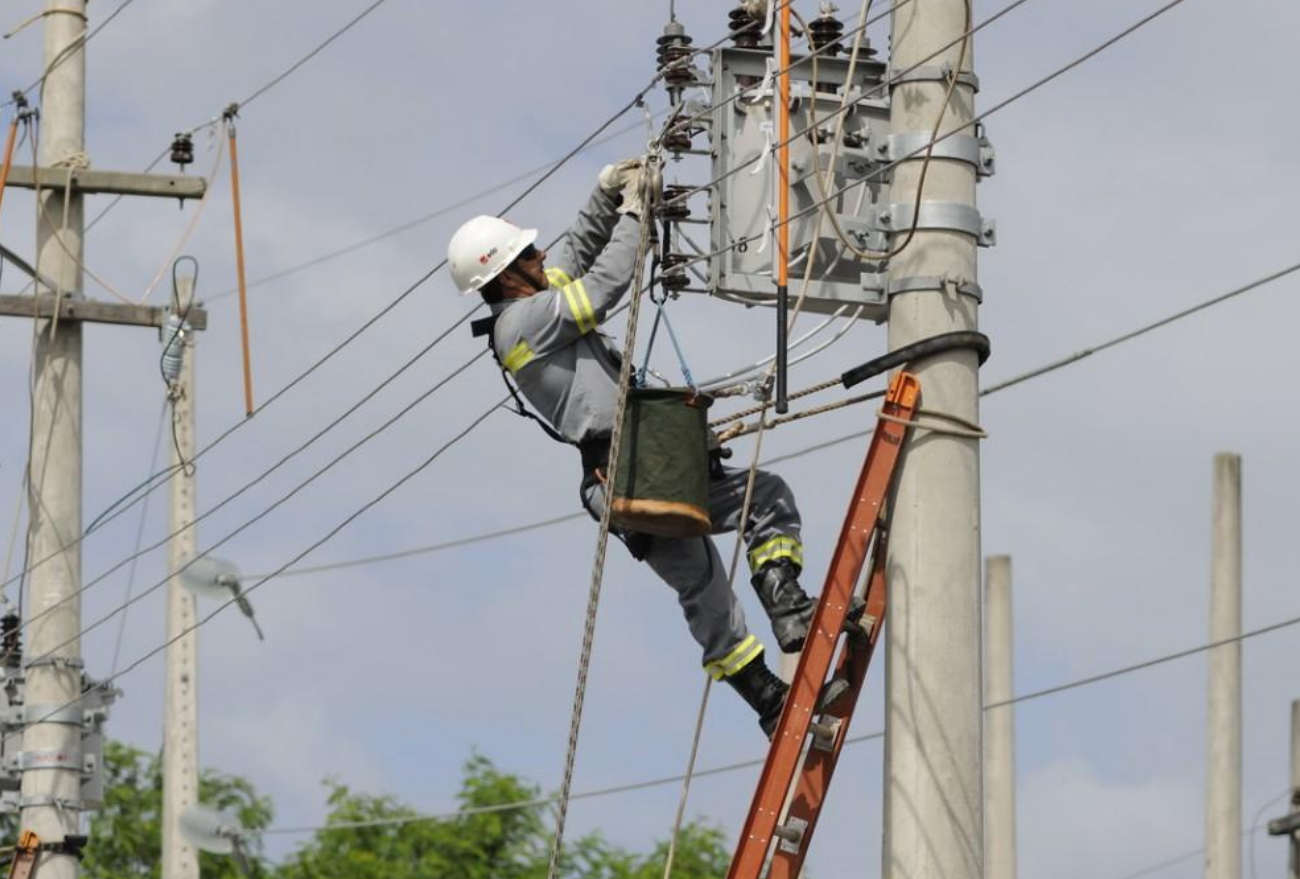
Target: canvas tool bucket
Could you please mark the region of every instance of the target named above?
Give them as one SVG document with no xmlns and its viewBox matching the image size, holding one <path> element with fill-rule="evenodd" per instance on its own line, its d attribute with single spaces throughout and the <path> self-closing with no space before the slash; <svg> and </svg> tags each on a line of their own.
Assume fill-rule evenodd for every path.
<svg viewBox="0 0 1300 879">
<path fill-rule="evenodd" d="M 686 388 L 632 388 L 627 402 L 619 459 L 615 468 L 614 497 L 611 515 L 613 523 L 625 530 L 669 537 L 692 537 L 707 534 L 711 529 L 708 498 L 709 492 L 707 410 L 713 399 Z"/>
</svg>

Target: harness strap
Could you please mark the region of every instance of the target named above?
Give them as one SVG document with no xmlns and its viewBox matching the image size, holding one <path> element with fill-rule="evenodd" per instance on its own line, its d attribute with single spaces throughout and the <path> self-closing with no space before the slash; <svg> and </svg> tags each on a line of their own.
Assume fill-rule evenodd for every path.
<svg viewBox="0 0 1300 879">
<path fill-rule="evenodd" d="M 472 337 L 486 336 L 488 350 L 500 369 L 502 378 L 515 405 L 514 413 L 522 417 L 535 421 L 552 440 L 567 445 L 577 445 L 561 435 L 541 417 L 528 409 L 516 386 L 510 377 L 509 373 L 497 352 L 493 343 L 492 334 L 499 315 L 490 316 L 472 321 L 470 325 Z"/>
</svg>

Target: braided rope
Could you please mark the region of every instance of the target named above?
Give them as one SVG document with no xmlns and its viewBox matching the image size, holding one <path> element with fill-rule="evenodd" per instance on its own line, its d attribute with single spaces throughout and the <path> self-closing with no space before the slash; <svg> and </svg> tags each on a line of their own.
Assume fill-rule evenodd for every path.
<svg viewBox="0 0 1300 879">
<path fill-rule="evenodd" d="M 557 879 L 579 736 L 609 533 L 611 521 L 617 464 L 619 458 L 628 390 L 630 386 L 637 325 L 642 293 L 641 279 L 644 272 L 653 220 L 651 196 L 655 196 L 647 174 L 643 187 L 641 232 L 632 275 L 632 296 L 629 302 L 624 349 L 619 376 L 617 397 L 611 438 L 608 477 L 604 487 L 605 495 L 592 571 L 562 785 L 556 802 L 556 828 L 547 875 L 549 879 Z"/>
</svg>

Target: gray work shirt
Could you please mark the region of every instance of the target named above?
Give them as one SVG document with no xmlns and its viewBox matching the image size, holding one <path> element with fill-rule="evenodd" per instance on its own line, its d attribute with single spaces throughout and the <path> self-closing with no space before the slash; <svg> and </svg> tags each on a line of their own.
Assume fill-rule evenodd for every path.
<svg viewBox="0 0 1300 879">
<path fill-rule="evenodd" d="M 609 435 L 613 427 L 620 353 L 599 327 L 630 286 L 640 234 L 640 220 L 630 216 L 618 216 L 615 199 L 597 188 L 570 229 L 546 271 L 551 287 L 528 297 L 503 301 L 490 306 L 497 317 L 491 340 L 499 360 L 512 376 L 529 403 L 565 438 L 576 443 Z"/>
</svg>

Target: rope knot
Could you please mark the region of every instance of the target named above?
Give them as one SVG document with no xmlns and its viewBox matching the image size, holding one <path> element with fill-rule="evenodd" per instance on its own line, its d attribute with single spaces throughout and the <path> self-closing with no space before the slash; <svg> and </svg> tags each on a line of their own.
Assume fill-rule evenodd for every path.
<svg viewBox="0 0 1300 879">
<path fill-rule="evenodd" d="M 82 170 L 89 169 L 91 164 L 88 154 L 83 151 L 78 150 L 67 153 L 63 157 L 52 163 L 52 167 L 60 168 L 70 170 Z"/>
</svg>

